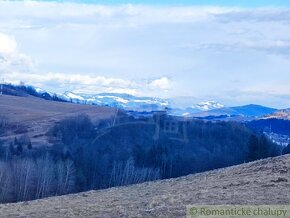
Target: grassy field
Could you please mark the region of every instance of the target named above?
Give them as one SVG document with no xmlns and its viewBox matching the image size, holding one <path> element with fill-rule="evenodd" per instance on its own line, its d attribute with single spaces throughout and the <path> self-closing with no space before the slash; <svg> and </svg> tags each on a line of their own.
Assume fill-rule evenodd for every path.
<svg viewBox="0 0 290 218">
<path fill-rule="evenodd" d="M 185 217 L 186 209 L 186 205 L 195 204 L 237 204 L 256 205 L 269 204 L 273 205 L 278 204 L 290 204 L 290 155 L 263 160 L 199 174 L 172 179 L 146 183 L 124 187 L 113 188 L 109 189 L 82 193 L 50 198 L 28 202 L 0 205 L 0 217 L 43 217 L 111 217 Z"/>
<path fill-rule="evenodd" d="M 7 121 L 15 127 L 12 130 L 7 132 L 4 136 L 0 137 L 0 139 L 9 139 L 21 134 L 14 129 L 20 128 L 29 135 L 31 139 L 33 144 L 43 143 L 47 143 L 47 139 L 44 135 L 53 124 L 66 117 L 75 116 L 81 114 L 86 114 L 91 117 L 92 121 L 97 121 L 99 119 L 104 119 L 112 117 L 115 115 L 116 111 L 114 108 L 89 105 L 74 104 L 70 103 L 61 102 L 49 101 L 31 96 L 27 97 L 21 97 L 5 95 L 0 95 L 0 117 L 5 117 L 9 120 Z"/>
</svg>

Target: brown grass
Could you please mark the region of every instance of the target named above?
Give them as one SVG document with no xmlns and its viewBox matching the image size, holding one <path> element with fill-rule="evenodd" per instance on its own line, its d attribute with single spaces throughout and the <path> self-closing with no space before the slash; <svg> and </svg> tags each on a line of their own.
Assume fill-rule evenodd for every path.
<svg viewBox="0 0 290 218">
<path fill-rule="evenodd" d="M 45 134 L 52 125 L 64 118 L 74 116 L 81 114 L 86 114 L 91 117 L 94 122 L 100 119 L 106 119 L 115 115 L 116 109 L 108 107 L 104 107 L 89 105 L 84 105 L 60 102 L 49 101 L 31 96 L 27 97 L 20 97 L 5 95 L 0 95 L 0 116 L 4 116 L 8 119 L 10 124 L 12 124 L 13 130 L 9 131 L 5 136 L 0 137 L 0 138 L 4 139 L 8 139 L 16 136 L 23 133 L 27 132 L 32 139 L 32 143 L 46 143 L 47 139 L 45 138 Z"/>
<path fill-rule="evenodd" d="M 172 179 L 146 183 L 124 187 L 114 188 L 109 189 L 49 198 L 45 199 L 22 203 L 0 205 L 0 217 L 43 217 L 103 217 L 101 218 L 112 217 L 185 217 L 186 209 L 186 205 L 199 204 L 208 204 L 212 205 L 223 204 L 259 205 L 268 204 L 274 205 L 281 204 L 290 204 L 290 155 L 274 158 L 270 158 L 263 160 L 199 174 Z"/>
</svg>

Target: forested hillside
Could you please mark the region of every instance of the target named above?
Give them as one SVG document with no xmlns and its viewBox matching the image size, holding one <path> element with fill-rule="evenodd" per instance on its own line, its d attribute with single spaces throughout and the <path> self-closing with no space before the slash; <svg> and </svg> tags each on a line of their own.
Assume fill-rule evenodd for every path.
<svg viewBox="0 0 290 218">
<path fill-rule="evenodd" d="M 260 119 L 249 122 L 247 125 L 252 128 L 262 132 L 264 131 L 269 132 L 273 132 L 279 134 L 290 135 L 290 121 L 285 119 L 270 118 L 268 119 Z"/>
<path fill-rule="evenodd" d="M 63 119 L 48 131 L 47 136 L 53 146 L 34 146 L 27 135 L 16 137 L 11 141 L 9 146 L 1 145 L 0 182 L 0 202 L 6 202 L 21 201 L 94 189 L 98 189 L 143 182 L 153 180 L 170 178 L 238 164 L 267 157 L 281 154 L 281 148 L 275 144 L 271 143 L 264 135 L 255 133 L 242 124 L 226 122 L 207 122 L 195 120 L 185 120 L 163 114 L 158 114 L 151 118 L 137 119 L 123 115 L 114 119 L 93 122 L 88 116 L 84 115 Z M 5 132 L 5 119 L 0 127 Z"/>
</svg>

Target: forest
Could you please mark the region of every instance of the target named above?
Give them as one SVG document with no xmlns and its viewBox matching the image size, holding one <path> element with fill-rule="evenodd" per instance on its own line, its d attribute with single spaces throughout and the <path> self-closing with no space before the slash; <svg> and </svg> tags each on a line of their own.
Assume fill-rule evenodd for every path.
<svg viewBox="0 0 290 218">
<path fill-rule="evenodd" d="M 279 134 L 290 135 L 290 120 L 272 118 L 270 119 L 261 119 L 252 121 L 246 124 L 249 126 L 249 127 L 261 132 L 265 131 L 266 132 L 273 132 Z"/>
<path fill-rule="evenodd" d="M 0 141 L 0 202 L 12 202 L 23 201 L 96 189 L 101 189 L 181 176 L 215 169 L 282 154 L 282 148 L 271 142 L 261 133 L 253 131 L 243 124 L 232 122 L 213 122 L 198 120 L 185 120 L 171 116 L 157 114 L 150 118 L 139 119 L 127 116 L 122 117 L 113 123 L 109 120 L 103 120 L 94 124 L 89 117 L 85 115 L 67 118 L 56 124 L 48 131 L 47 136 L 52 146 L 45 146 L 33 145 L 27 135 L 16 137 L 7 145 Z M 7 123 L 3 117 L 0 123 L 0 134 L 5 131 Z"/>
</svg>

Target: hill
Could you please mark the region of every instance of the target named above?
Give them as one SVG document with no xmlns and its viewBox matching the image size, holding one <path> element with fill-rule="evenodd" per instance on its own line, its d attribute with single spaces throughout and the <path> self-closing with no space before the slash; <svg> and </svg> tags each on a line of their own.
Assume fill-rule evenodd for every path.
<svg viewBox="0 0 290 218">
<path fill-rule="evenodd" d="M 116 109 L 108 107 L 103 107 L 91 105 L 86 105 L 74 104 L 66 102 L 51 101 L 29 95 L 24 96 L 0 95 L 0 117 L 5 117 L 12 126 L 13 124 L 13 128 L 4 135 L 1 136 L 0 139 L 6 138 L 5 139 L 17 136 L 19 134 L 27 133 L 31 137 L 32 142 L 37 143 L 43 143 L 47 141 L 44 136 L 50 127 L 60 120 L 67 117 L 75 116 L 79 114 L 86 114 L 91 117 L 93 121 L 100 119 L 106 119 L 115 115 Z"/>
<path fill-rule="evenodd" d="M 290 133 L 290 120 L 280 119 L 273 118 L 269 118 L 267 119 L 258 119 L 247 123 L 247 126 L 252 128 L 256 130 L 257 131 L 272 133 L 280 134 L 285 135 L 289 135 Z"/>
<path fill-rule="evenodd" d="M 219 120 L 236 121 L 241 122 L 254 119 L 254 118 L 266 116 L 273 113 L 278 112 L 277 115 L 281 116 L 281 112 L 276 109 L 259 105 L 252 104 L 233 107 L 227 107 L 220 103 L 215 101 L 206 101 L 195 104 L 192 105 L 191 101 L 187 99 L 187 107 L 181 109 L 180 106 L 185 103 L 184 101 L 181 105 L 174 99 L 164 99 L 153 97 L 140 97 L 122 93 L 109 93 L 87 94 L 82 93 L 81 90 L 77 92 L 66 92 L 62 94 L 51 93 L 37 87 L 21 85 L 3 84 L 3 93 L 7 95 L 20 96 L 32 96 L 43 99 L 52 101 L 69 102 L 79 104 L 83 104 L 103 106 L 107 106 L 124 110 L 136 117 L 145 115 L 139 112 L 144 112 L 151 113 L 153 111 L 167 111 L 168 114 L 175 116 L 192 117 L 209 120 Z"/>
<path fill-rule="evenodd" d="M 192 114 L 194 115 L 192 116 L 199 117 L 217 117 L 218 120 L 220 116 L 226 116 L 227 119 L 239 121 L 242 117 L 243 118 L 242 120 L 251 118 L 252 119 L 256 117 L 267 116 L 265 115 L 271 114 L 277 111 L 277 109 L 267 107 L 259 105 L 250 104 L 250 105 L 239 106 L 235 107 L 227 107 L 216 109 L 211 110 L 199 113 Z"/>
<path fill-rule="evenodd" d="M 282 109 L 284 110 L 279 110 L 264 117 L 266 119 L 279 119 L 290 120 L 290 109 Z"/>
<path fill-rule="evenodd" d="M 45 199 L 28 202 L 11 204 L 4 204 L 0 206 L 0 217 L 98 217 L 185 217 L 185 206 L 191 204 L 247 204 L 251 205 L 256 204 L 290 204 L 290 155 L 273 158 L 270 158 L 236 166 L 178 178 L 140 184 L 97 191 L 93 191 L 57 197 L 53 197 Z"/>
<path fill-rule="evenodd" d="M 270 114 L 278 110 L 276 109 L 259 105 L 251 104 L 249 105 L 234 107 L 232 107 L 233 110 L 237 112 L 238 115 L 248 116 L 257 117 L 264 116 L 266 114 Z"/>
</svg>

